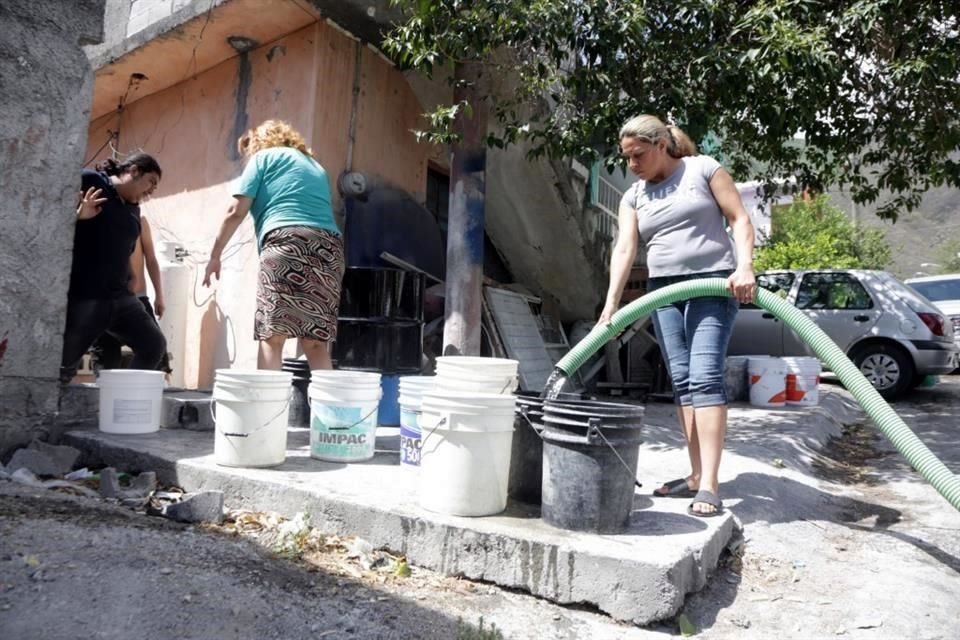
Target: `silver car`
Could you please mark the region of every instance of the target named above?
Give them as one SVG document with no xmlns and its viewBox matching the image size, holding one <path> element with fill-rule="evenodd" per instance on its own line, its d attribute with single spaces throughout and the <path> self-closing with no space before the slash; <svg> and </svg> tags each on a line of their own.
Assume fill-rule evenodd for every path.
<svg viewBox="0 0 960 640">
<path fill-rule="evenodd" d="M 960 352 L 953 338 L 953 325 L 931 302 L 885 271 L 831 269 L 827 270 L 798 270 L 765 272 L 757 276 L 758 285 L 779 295 L 803 311 L 838 344 L 884 397 L 895 398 L 921 383 L 928 374 L 948 374 L 956 368 Z M 793 356 L 814 355 L 798 335 L 772 314 L 754 305 L 742 305 L 734 327 L 728 354 L 733 355 L 754 355 Z"/>
</svg>

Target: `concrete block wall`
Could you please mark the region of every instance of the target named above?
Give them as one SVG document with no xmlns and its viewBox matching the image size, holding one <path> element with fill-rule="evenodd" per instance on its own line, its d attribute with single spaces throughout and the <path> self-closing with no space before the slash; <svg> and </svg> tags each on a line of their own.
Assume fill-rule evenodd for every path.
<svg viewBox="0 0 960 640">
<path fill-rule="evenodd" d="M 94 75 L 81 46 L 101 41 L 105 0 L 2 0 L 0 8 L 0 86 L 17 89 L 0 93 L 0 191 L 0 339 L 6 341 L 5 353 L 0 356 L 0 458 L 54 423 L 59 406 L 59 372 L 72 251 L 76 203 L 80 185 L 79 170 L 83 163 Z"/>
</svg>

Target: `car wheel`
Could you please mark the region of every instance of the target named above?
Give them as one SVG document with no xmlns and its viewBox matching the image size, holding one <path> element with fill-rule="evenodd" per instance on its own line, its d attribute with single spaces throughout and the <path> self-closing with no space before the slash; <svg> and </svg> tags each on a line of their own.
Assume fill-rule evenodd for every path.
<svg viewBox="0 0 960 640">
<path fill-rule="evenodd" d="M 876 343 L 857 348 L 851 355 L 851 360 L 884 398 L 893 399 L 902 395 L 912 388 L 915 376 L 913 364 L 908 354 L 898 347 L 881 343 Z"/>
</svg>

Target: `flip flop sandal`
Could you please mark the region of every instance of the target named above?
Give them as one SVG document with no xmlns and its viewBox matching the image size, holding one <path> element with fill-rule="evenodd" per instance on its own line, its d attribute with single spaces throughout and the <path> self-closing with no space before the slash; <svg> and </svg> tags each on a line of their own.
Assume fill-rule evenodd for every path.
<svg viewBox="0 0 960 640">
<path fill-rule="evenodd" d="M 688 487 L 686 478 L 681 478 L 666 483 L 662 486 L 667 490 L 655 489 L 652 494 L 656 497 L 689 498 L 696 496 L 696 491 Z"/>
<path fill-rule="evenodd" d="M 696 493 L 693 501 L 687 508 L 688 514 L 695 517 L 714 517 L 723 513 L 723 505 L 721 500 L 714 494 L 706 490 L 701 490 Z M 716 508 L 714 512 L 702 512 L 694 510 L 693 507 L 697 503 L 701 503 L 708 504 Z"/>
</svg>

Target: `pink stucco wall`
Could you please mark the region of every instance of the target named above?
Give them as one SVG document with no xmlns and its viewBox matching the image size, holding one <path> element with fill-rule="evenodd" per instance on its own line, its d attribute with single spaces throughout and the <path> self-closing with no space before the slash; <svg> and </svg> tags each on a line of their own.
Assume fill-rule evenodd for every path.
<svg viewBox="0 0 960 640">
<path fill-rule="evenodd" d="M 119 128 L 119 153 L 141 149 L 156 156 L 165 172 L 157 194 L 141 208 L 153 227 L 156 240 L 176 240 L 186 247 L 195 270 L 192 290 L 181 294 L 188 297 L 187 345 L 184 363 L 187 387 L 209 387 L 216 367 L 255 367 L 256 345 L 252 338 L 257 256 L 251 221 L 244 222 L 225 251 L 221 284 L 209 290 L 200 284 L 207 256 L 230 198 L 230 183 L 243 168 L 233 152 L 237 132 L 268 118 L 282 118 L 300 129 L 334 182 L 346 165 L 357 44 L 337 30 L 318 22 L 247 53 L 247 72 L 238 56 L 159 92 L 130 101 L 119 118 L 113 112 L 90 124 L 88 158 Z M 424 192 L 427 163 L 436 151 L 415 142 L 412 132 L 424 110 L 400 73 L 366 47 L 362 48 L 353 169 L 381 177 L 415 195 Z M 109 147 L 99 154 L 98 159 L 109 153 Z M 109 65 L 97 73 L 109 73 Z"/>
</svg>

